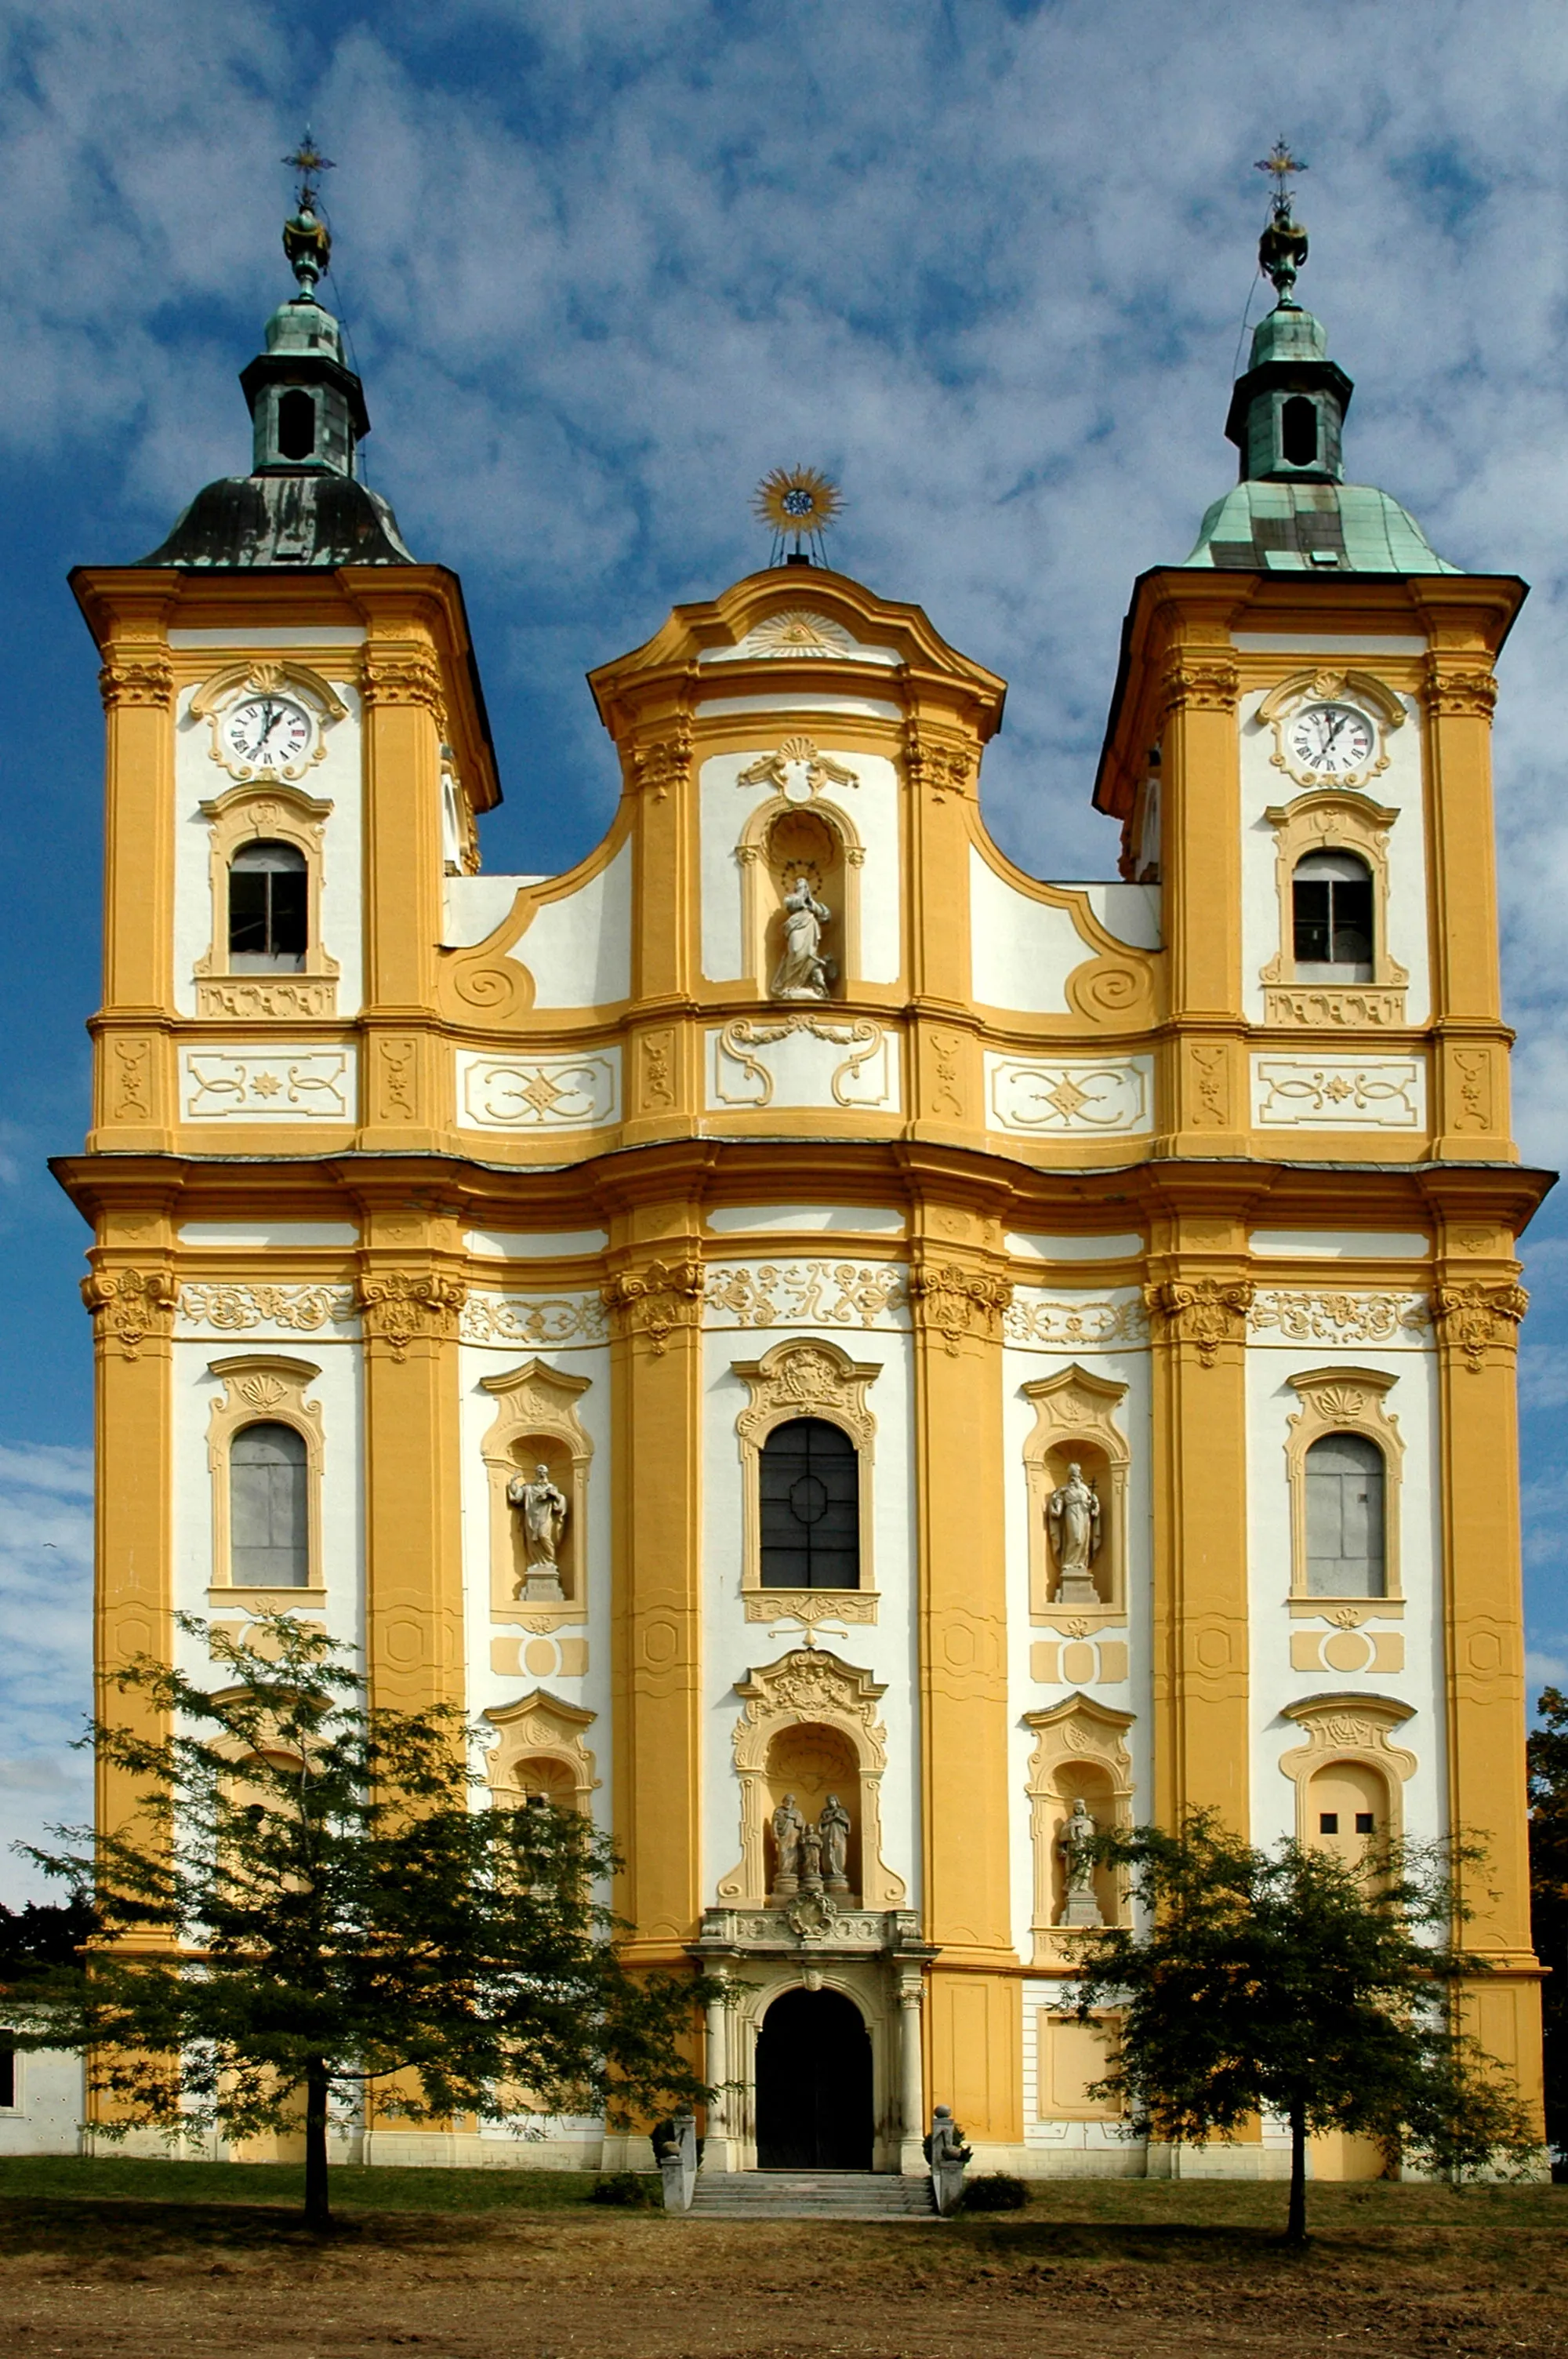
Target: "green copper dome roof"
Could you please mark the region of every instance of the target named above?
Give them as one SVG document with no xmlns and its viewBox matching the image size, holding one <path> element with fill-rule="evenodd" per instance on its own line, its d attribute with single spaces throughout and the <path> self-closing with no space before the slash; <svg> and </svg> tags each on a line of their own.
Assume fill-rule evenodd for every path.
<svg viewBox="0 0 1568 2359">
<path fill-rule="evenodd" d="M 1237 570 L 1397 574 L 1450 573 L 1463 571 L 1436 554 L 1413 517 L 1389 495 L 1374 486 L 1354 484 L 1249 479 L 1239 483 L 1208 508 L 1185 566 Z"/>
</svg>

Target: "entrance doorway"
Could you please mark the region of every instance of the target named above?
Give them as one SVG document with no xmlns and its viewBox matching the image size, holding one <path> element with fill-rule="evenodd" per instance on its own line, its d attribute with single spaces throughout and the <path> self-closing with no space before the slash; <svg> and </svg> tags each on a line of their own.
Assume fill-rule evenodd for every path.
<svg viewBox="0 0 1568 2359">
<path fill-rule="evenodd" d="M 782 1994 L 768 2008 L 757 2038 L 755 2075 L 758 2169 L 868 2170 L 871 2168 L 874 2124 L 871 2039 L 858 2007 L 841 1994 L 795 1989 Z"/>
</svg>

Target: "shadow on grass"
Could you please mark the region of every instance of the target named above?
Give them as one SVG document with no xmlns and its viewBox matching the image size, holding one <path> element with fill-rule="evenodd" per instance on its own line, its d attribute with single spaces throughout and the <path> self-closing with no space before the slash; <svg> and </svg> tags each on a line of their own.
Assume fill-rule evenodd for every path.
<svg viewBox="0 0 1568 2359">
<path fill-rule="evenodd" d="M 490 2231 L 493 2218 L 424 2212 L 342 2212 L 321 2234 L 309 2230 L 298 2210 L 279 2205 L 185 2203 L 89 2197 L 67 2201 L 0 2200 L 0 2253 L 38 2256 L 53 2254 L 85 2267 L 96 2263 L 111 2268 L 117 2278 L 135 2276 L 135 2261 L 203 2258 L 227 2251 L 254 2253 L 289 2248 L 318 2249 L 324 2244 L 380 2248 L 447 2247 L 481 2241 Z"/>
</svg>

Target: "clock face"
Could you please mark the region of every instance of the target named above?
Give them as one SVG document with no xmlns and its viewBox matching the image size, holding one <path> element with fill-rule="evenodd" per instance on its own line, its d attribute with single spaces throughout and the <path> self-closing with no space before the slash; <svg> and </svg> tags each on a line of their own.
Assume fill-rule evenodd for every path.
<svg viewBox="0 0 1568 2359">
<path fill-rule="evenodd" d="M 253 768 L 281 771 L 300 762 L 308 751 L 313 729 L 308 712 L 292 700 L 263 692 L 250 696 L 232 706 L 223 719 L 222 733 L 227 748 L 240 761 Z"/>
<path fill-rule="evenodd" d="M 1362 712 L 1343 702 L 1311 702 L 1297 711 L 1287 724 L 1286 740 L 1290 756 L 1302 768 L 1325 777 L 1339 777 L 1366 769 L 1375 756 L 1376 735 L 1373 724 Z"/>
</svg>

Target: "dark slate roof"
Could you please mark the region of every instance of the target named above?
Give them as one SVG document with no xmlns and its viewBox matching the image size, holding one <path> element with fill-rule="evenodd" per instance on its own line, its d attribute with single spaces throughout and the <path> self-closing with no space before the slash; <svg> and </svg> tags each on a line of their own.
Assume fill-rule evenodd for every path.
<svg viewBox="0 0 1568 2359">
<path fill-rule="evenodd" d="M 342 474 L 310 472 L 219 479 L 199 492 L 163 543 L 136 563 L 154 568 L 332 568 L 350 565 L 393 565 L 416 562 L 405 544 L 390 505 L 362 484 Z"/>
</svg>

